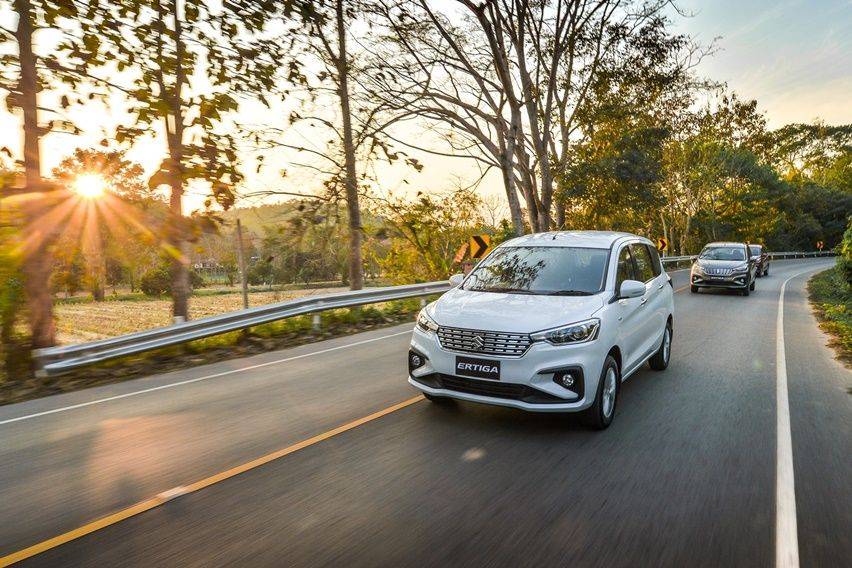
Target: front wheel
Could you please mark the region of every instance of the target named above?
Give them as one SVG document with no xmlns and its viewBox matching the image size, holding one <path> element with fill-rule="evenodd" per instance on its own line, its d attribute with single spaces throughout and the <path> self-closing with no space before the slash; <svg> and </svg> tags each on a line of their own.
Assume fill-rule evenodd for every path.
<svg viewBox="0 0 852 568">
<path fill-rule="evenodd" d="M 690 289 L 691 293 L 698 293 L 698 286 L 692 285 L 691 285 Z"/>
<path fill-rule="evenodd" d="M 592 406 L 585 411 L 584 417 L 588 425 L 595 429 L 600 430 L 606 429 L 612 422 L 615 411 L 619 389 L 620 375 L 618 364 L 612 356 L 608 355 L 605 361 L 597 389 L 595 401 Z"/>
<path fill-rule="evenodd" d="M 749 296 L 750 292 L 750 289 L 751 288 L 747 287 L 739 292 L 743 296 Z"/>
<path fill-rule="evenodd" d="M 659 349 L 649 360 L 650 367 L 654 370 L 661 371 L 666 369 L 669 363 L 672 337 L 671 323 L 667 323 L 662 341 Z"/>
<path fill-rule="evenodd" d="M 750 291 L 754 291 L 755 290 L 755 286 L 756 284 L 755 280 L 752 280 L 751 285 L 750 283 L 749 289 Z"/>
</svg>

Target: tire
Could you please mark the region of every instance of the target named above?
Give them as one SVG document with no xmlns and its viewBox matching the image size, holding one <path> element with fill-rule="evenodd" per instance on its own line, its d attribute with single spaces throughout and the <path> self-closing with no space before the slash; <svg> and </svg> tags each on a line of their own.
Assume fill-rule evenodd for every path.
<svg viewBox="0 0 852 568">
<path fill-rule="evenodd" d="M 699 289 L 698 286 L 692 285 L 691 284 L 690 289 L 691 293 L 698 293 Z"/>
<path fill-rule="evenodd" d="M 768 276 L 769 272 L 768 266 L 766 269 L 765 267 L 763 274 L 764 276 Z"/>
<path fill-rule="evenodd" d="M 741 295 L 746 297 L 750 295 L 750 291 L 749 287 L 746 287 L 746 288 L 740 291 L 740 293 Z"/>
<path fill-rule="evenodd" d="M 750 283 L 749 290 L 754 292 L 756 284 L 755 280 L 752 280 L 751 285 Z"/>
<path fill-rule="evenodd" d="M 604 363 L 597 389 L 594 403 L 584 413 L 583 418 L 587 425 L 596 430 L 606 429 L 612 422 L 616 410 L 618 395 L 620 388 L 620 373 L 617 362 L 612 356 L 608 355 Z"/>
<path fill-rule="evenodd" d="M 657 371 L 661 371 L 666 369 L 669 363 L 670 358 L 671 344 L 673 336 L 671 323 L 667 322 L 666 327 L 664 332 L 664 336 L 659 349 L 649 360 L 649 364 L 652 369 Z"/>
</svg>

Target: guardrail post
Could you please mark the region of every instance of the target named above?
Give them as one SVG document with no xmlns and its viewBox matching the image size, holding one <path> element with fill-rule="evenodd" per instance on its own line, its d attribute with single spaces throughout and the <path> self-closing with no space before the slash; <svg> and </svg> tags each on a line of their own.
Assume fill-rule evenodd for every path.
<svg viewBox="0 0 852 568">
<path fill-rule="evenodd" d="M 426 305 L 426 299 L 421 297 L 419 301 L 419 302 L 421 309 L 425 307 Z"/>
<path fill-rule="evenodd" d="M 312 330 L 316 332 L 320 331 L 321 327 L 321 318 L 319 313 L 317 313 L 312 316 Z"/>
</svg>

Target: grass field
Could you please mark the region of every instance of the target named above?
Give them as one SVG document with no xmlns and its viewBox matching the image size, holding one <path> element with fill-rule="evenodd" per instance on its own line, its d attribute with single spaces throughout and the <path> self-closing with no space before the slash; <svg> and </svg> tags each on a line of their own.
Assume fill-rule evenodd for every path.
<svg viewBox="0 0 852 568">
<path fill-rule="evenodd" d="M 64 344 L 86 342 L 167 325 L 171 323 L 171 299 L 162 299 L 115 299 L 102 302 L 58 302 L 55 307 L 57 322 L 59 343 Z M 190 316 L 194 319 L 242 309 L 242 298 L 239 292 L 217 294 L 195 294 L 190 301 Z M 304 290 L 251 292 L 249 296 L 249 306 L 257 306 L 305 296 L 345 290 L 345 288 L 319 288 Z"/>
<path fill-rule="evenodd" d="M 840 272 L 836 267 L 816 275 L 811 279 L 808 286 L 810 299 L 814 307 L 822 329 L 833 336 L 832 345 L 838 353 L 838 358 L 848 366 L 852 367 L 852 291 L 842 278 Z"/>
</svg>

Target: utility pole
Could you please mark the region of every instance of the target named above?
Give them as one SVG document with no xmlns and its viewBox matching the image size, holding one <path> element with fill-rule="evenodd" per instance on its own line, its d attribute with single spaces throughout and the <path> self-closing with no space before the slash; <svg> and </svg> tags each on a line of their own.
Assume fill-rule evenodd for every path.
<svg viewBox="0 0 852 568">
<path fill-rule="evenodd" d="M 236 236 L 237 242 L 236 244 L 241 283 L 243 302 L 244 308 L 249 308 L 247 282 L 247 275 L 243 245 L 241 221 L 238 217 L 236 220 Z"/>
</svg>

